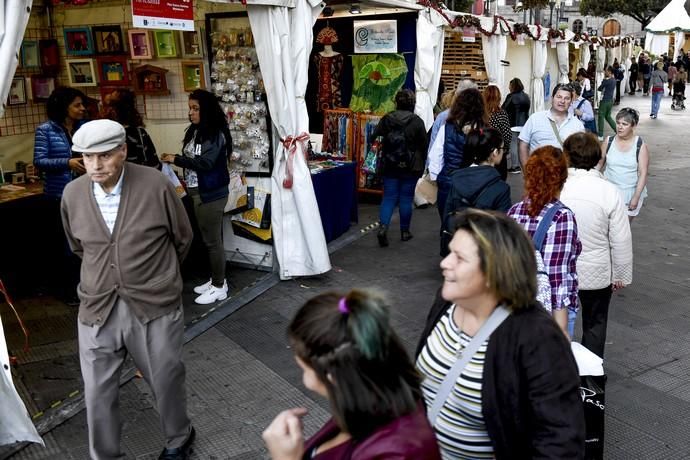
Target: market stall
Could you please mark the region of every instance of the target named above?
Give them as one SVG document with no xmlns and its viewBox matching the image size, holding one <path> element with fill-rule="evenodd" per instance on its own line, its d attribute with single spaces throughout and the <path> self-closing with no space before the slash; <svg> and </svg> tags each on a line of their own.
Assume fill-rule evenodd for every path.
<svg viewBox="0 0 690 460">
<path fill-rule="evenodd" d="M 645 47 L 646 50 L 656 55 L 660 55 L 669 51 L 671 39 L 673 39 L 673 53 L 672 57 L 674 61 L 682 51 L 686 40 L 686 34 L 690 32 L 690 16 L 685 8 L 686 0 L 673 0 L 646 26 Z"/>
</svg>

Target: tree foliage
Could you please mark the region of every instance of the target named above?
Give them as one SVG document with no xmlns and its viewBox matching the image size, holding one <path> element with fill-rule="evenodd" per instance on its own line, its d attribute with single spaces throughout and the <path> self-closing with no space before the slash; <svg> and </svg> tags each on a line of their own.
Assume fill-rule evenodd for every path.
<svg viewBox="0 0 690 460">
<path fill-rule="evenodd" d="M 656 15 L 665 7 L 668 2 L 667 0 L 580 0 L 580 12 L 584 15 L 606 17 L 617 13 L 631 17 L 641 24 L 643 30 Z"/>
</svg>

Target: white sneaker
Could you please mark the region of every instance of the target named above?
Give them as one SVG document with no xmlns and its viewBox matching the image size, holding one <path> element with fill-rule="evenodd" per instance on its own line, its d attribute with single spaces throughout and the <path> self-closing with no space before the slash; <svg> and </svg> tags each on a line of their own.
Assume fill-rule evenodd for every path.
<svg viewBox="0 0 690 460">
<path fill-rule="evenodd" d="M 209 304 L 226 299 L 228 291 L 227 283 L 225 281 L 223 288 L 218 288 L 212 285 L 203 293 L 195 299 L 195 303 L 203 305 Z"/>
<path fill-rule="evenodd" d="M 211 279 L 205 283 L 194 287 L 193 291 L 197 294 L 202 294 L 206 291 L 211 287 L 212 283 Z"/>
</svg>

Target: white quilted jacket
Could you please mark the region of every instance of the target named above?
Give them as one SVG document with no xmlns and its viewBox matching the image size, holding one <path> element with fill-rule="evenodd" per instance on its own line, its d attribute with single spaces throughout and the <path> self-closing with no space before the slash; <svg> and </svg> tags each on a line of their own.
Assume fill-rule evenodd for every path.
<svg viewBox="0 0 690 460">
<path fill-rule="evenodd" d="M 578 235 L 582 243 L 582 251 L 577 260 L 577 271 L 580 290 L 603 289 L 615 280 L 620 280 L 626 285 L 632 282 L 633 263 L 632 238 L 627 214 L 622 197 L 617 187 L 607 181 L 599 171 L 570 168 L 568 172 L 568 178 L 561 193 L 560 200 L 574 212 L 578 230 Z"/>
</svg>

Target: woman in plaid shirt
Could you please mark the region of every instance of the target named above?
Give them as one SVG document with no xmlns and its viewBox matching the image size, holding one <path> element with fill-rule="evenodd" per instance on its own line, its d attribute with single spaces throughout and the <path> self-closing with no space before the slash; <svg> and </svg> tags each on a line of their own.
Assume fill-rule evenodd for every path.
<svg viewBox="0 0 690 460">
<path fill-rule="evenodd" d="M 516 220 L 532 238 L 542 218 L 552 206 L 560 206 L 547 232 L 541 253 L 549 278 L 551 286 L 552 312 L 554 319 L 568 336 L 572 338 L 578 307 L 578 280 L 576 270 L 576 261 L 582 247 L 578 235 L 574 213 L 559 201 L 560 194 L 568 174 L 568 159 L 561 150 L 551 145 L 536 149 L 530 156 L 524 169 L 525 187 L 525 198 L 511 207 L 507 214 Z"/>
</svg>

